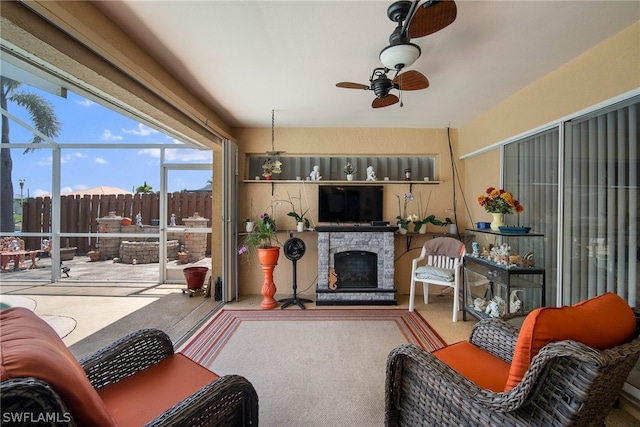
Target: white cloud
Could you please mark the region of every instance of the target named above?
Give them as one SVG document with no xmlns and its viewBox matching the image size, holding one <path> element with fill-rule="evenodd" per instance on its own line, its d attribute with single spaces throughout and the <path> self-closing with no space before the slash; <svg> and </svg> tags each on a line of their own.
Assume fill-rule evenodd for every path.
<svg viewBox="0 0 640 427">
<path fill-rule="evenodd" d="M 102 164 L 108 164 L 108 161 L 105 159 L 101 157 L 97 157 L 95 160 L 95 163 Z"/>
<path fill-rule="evenodd" d="M 126 129 L 122 129 L 123 132 L 140 136 L 146 136 L 159 133 L 158 131 L 138 122 L 138 126 L 137 129 L 132 129 L 128 130 Z"/>
<path fill-rule="evenodd" d="M 203 151 L 192 149 L 166 149 L 165 152 L 165 160 L 172 161 L 192 162 L 201 163 L 210 163 L 212 159 L 212 151 Z"/>
<path fill-rule="evenodd" d="M 68 187 L 62 187 L 60 191 L 61 194 L 73 192 L 75 190 L 71 187 L 67 186 Z"/>
<path fill-rule="evenodd" d="M 73 153 L 69 153 L 62 156 L 61 157 L 61 163 L 71 163 L 78 159 L 84 159 L 89 157 L 85 154 L 80 152 L 75 152 Z"/>
<path fill-rule="evenodd" d="M 96 105 L 96 103 L 90 100 L 86 99 L 81 99 L 83 100 L 76 101 L 76 103 L 85 107 L 91 107 L 94 105 Z"/>
<path fill-rule="evenodd" d="M 114 135 L 110 130 L 106 129 L 105 129 L 102 136 L 101 137 L 102 140 L 122 140 L 123 138 L 122 136 Z"/>
<path fill-rule="evenodd" d="M 159 149 L 143 149 L 138 151 L 138 154 L 143 155 L 147 155 L 154 158 L 159 158 L 161 150 Z"/>
<path fill-rule="evenodd" d="M 50 156 L 46 158 L 37 162 L 36 161 L 36 165 L 46 167 L 50 167 L 52 164 L 52 157 Z"/>
<path fill-rule="evenodd" d="M 39 189 L 37 189 L 33 191 L 33 197 L 40 197 L 49 194 L 51 194 L 51 191 L 47 190 Z"/>
</svg>

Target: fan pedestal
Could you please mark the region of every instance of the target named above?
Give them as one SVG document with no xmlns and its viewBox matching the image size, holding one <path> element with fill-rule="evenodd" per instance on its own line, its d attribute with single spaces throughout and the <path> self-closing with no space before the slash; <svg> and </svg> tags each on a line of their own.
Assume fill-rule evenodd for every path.
<svg viewBox="0 0 640 427">
<path fill-rule="evenodd" d="M 283 246 L 284 253 L 287 258 L 293 262 L 293 297 L 279 300 L 277 301 L 283 303 L 280 309 L 284 309 L 290 305 L 294 304 L 298 305 L 301 309 L 305 309 L 304 303 L 310 303 L 314 301 L 302 298 L 298 298 L 297 293 L 297 262 L 304 254 L 306 250 L 306 247 L 304 243 L 300 238 L 293 238 L 288 239 Z"/>
</svg>

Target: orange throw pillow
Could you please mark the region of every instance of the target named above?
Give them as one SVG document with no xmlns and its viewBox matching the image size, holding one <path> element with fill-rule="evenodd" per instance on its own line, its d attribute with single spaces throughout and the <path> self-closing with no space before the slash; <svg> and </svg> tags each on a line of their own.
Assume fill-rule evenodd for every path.
<svg viewBox="0 0 640 427">
<path fill-rule="evenodd" d="M 567 340 L 573 340 L 599 350 L 605 350 L 628 342 L 635 337 L 636 321 L 633 311 L 626 301 L 614 293 L 607 293 L 581 302 L 572 306 L 556 307 L 545 307 L 534 310 L 525 319 L 519 334 L 506 386 L 505 391 L 512 389 L 522 380 L 533 358 L 546 345 L 552 342 Z"/>
<path fill-rule="evenodd" d="M 18 307 L 0 310 L 0 381 L 16 378 L 32 377 L 47 382 L 62 399 L 78 426 L 110 426 L 115 424 L 98 394 L 89 381 L 82 367 L 71 353 L 55 331 L 44 321 L 28 309 Z"/>
</svg>

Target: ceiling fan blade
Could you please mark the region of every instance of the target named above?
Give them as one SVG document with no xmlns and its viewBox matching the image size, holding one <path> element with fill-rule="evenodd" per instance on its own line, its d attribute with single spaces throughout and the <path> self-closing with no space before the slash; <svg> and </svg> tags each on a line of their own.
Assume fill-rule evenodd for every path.
<svg viewBox="0 0 640 427">
<path fill-rule="evenodd" d="M 405 91 L 418 90 L 425 89 L 429 87 L 429 82 L 427 78 L 423 74 L 419 72 L 414 70 L 409 71 L 405 72 L 398 75 L 393 79 L 393 83 L 401 90 Z"/>
<path fill-rule="evenodd" d="M 441 30 L 452 23 L 456 19 L 457 13 L 457 8 L 454 0 L 430 0 L 418 6 L 408 25 L 407 34 L 410 39 L 423 37 Z"/>
<path fill-rule="evenodd" d="M 347 82 L 341 82 L 336 84 L 336 86 L 341 88 L 356 89 L 362 89 L 366 90 L 370 88 L 369 87 L 363 84 Z"/>
<path fill-rule="evenodd" d="M 372 104 L 373 109 L 374 108 L 379 108 L 389 106 L 399 102 L 399 98 L 395 95 L 391 94 L 388 94 L 388 95 L 382 98 L 375 98 Z"/>
</svg>

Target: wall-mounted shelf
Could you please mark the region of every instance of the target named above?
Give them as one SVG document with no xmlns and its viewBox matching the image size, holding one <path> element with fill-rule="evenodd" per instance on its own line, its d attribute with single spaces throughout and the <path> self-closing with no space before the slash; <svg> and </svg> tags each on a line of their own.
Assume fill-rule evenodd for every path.
<svg viewBox="0 0 640 427">
<path fill-rule="evenodd" d="M 333 181 L 325 180 L 316 181 L 304 180 L 283 180 L 277 179 L 267 180 L 263 179 L 259 180 L 251 179 L 243 180 L 244 183 L 267 184 L 302 184 L 300 183 L 316 185 L 334 185 L 338 184 L 343 185 L 372 185 L 395 184 L 418 184 L 433 185 L 440 184 L 442 181 L 408 181 L 404 180 L 400 181 L 396 180 L 390 180 L 386 181 L 382 180 L 372 181 L 348 181 L 344 180 L 340 181 L 338 180 Z"/>
<path fill-rule="evenodd" d="M 344 171 L 344 166 L 349 162 L 354 166 L 357 172 L 355 177 L 358 181 L 349 181 L 354 184 L 366 183 L 367 167 L 372 166 L 378 179 L 375 183 L 400 183 L 404 182 L 423 183 L 437 183 L 436 166 L 436 156 L 427 155 L 406 157 L 384 156 L 363 156 L 359 155 L 335 157 L 319 156 L 290 156 L 285 154 L 278 157 L 282 164 L 282 173 L 277 176 L 279 182 L 291 181 L 296 182 L 298 177 L 304 180 L 309 176 L 315 165 L 319 166 L 319 172 L 323 178 L 320 183 L 346 182 Z M 245 182 L 258 182 L 254 178 L 259 175 L 262 179 L 262 165 L 267 158 L 265 154 L 247 154 L 246 159 Z M 411 181 L 405 181 L 407 168 L 411 170 Z M 424 181 L 424 177 L 429 177 L 430 181 Z M 389 181 L 384 181 L 385 177 L 389 177 Z"/>
</svg>

